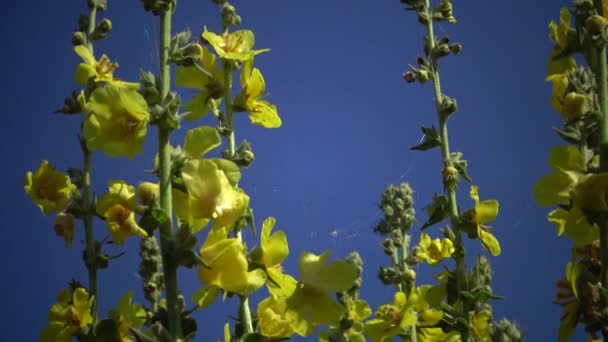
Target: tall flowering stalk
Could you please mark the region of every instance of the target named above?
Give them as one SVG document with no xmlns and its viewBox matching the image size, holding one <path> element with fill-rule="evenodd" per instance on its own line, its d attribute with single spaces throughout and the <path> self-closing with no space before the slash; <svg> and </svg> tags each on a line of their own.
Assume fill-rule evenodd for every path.
<svg viewBox="0 0 608 342">
<path fill-rule="evenodd" d="M 392 256 L 394 267 L 381 269 L 379 276 L 385 284 L 396 284 L 399 289 L 392 304 L 378 309 L 376 320 L 368 324 L 368 329 L 376 329 L 374 325 L 397 327 L 391 321 L 389 312 L 398 308 L 401 312 L 399 325 L 403 328 L 412 327 L 408 334 L 412 340 L 488 341 L 499 336 L 516 341 L 521 340 L 521 335 L 515 326 L 507 321 L 494 325 L 489 300 L 501 298 L 494 295 L 491 288 L 491 271 L 488 260 L 484 257 L 479 258 L 471 271 L 466 270 L 463 234 L 473 239 L 479 239 L 483 248 L 495 257 L 501 254 L 500 245 L 487 224 L 497 217 L 499 205 L 497 200 L 480 200 L 478 186 L 472 185 L 469 192 L 474 204 L 472 208 L 461 212 L 457 199 L 456 190 L 461 178 L 472 182 L 467 170 L 468 165 L 461 152 L 450 152 L 447 121 L 458 110 L 456 101 L 443 93 L 440 79 L 439 61 L 450 55 L 459 55 L 463 46 L 458 43 L 451 43 L 447 37 L 437 38 L 434 32 L 434 23 L 439 22 L 457 23 L 450 0 L 441 0 L 433 7 L 430 0 L 400 0 L 408 9 L 416 12 L 420 23 L 425 26 L 424 56 L 418 57 L 416 66 L 412 66 L 403 76 L 408 83 L 421 83 L 432 82 L 438 129 L 433 126 L 422 126 L 423 140 L 411 150 L 426 151 L 439 147 L 443 164 L 441 172 L 444 194 L 433 196 L 433 202 L 426 207 L 428 219 L 422 226 L 422 230 L 449 219 L 450 225 L 442 230 L 444 239 L 432 238 L 426 233 L 421 233 L 418 245 L 408 251 L 407 246 L 411 238 L 408 231 L 414 220 L 412 205 L 412 192 L 408 185 L 387 188 L 381 205 L 385 218 L 375 230 L 390 237 L 383 244 L 384 251 Z M 438 273 L 439 286 L 414 286 L 413 281 L 415 274 L 409 267 L 425 261 L 430 265 L 438 265 L 442 260 L 452 258 L 455 262 L 455 268 Z M 403 258 L 399 261 L 395 256 L 397 247 L 403 248 Z M 399 335 L 398 329 L 392 333 Z"/>
<path fill-rule="evenodd" d="M 568 144 L 554 147 L 549 154 L 549 164 L 553 172 L 539 179 L 534 189 L 535 198 L 541 207 L 558 206 L 548 214 L 548 220 L 556 226 L 558 235 L 567 237 L 572 240 L 571 259 L 566 266 L 565 277 L 557 283 L 557 295 L 554 302 L 563 306 L 564 313 L 561 318 L 559 332 L 559 341 L 567 341 L 574 335 L 577 325 L 582 323 L 591 340 L 597 340 L 603 335 L 604 342 L 608 340 L 608 313 L 605 309 L 608 305 L 608 207 L 606 200 L 608 184 L 608 78 L 606 52 L 608 21 L 608 1 L 574 1 L 571 10 L 565 7 L 561 9 L 559 23 L 552 21 L 549 25 L 551 39 L 555 43 L 547 64 L 547 80 L 554 86 L 550 103 L 564 120 L 563 128 L 553 129 Z M 577 65 L 575 55 L 580 55 L 587 65 Z"/>
</svg>

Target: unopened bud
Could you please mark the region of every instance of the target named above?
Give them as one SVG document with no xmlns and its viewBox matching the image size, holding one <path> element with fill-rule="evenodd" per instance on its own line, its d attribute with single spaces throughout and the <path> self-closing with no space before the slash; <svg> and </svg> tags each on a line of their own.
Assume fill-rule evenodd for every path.
<svg viewBox="0 0 608 342">
<path fill-rule="evenodd" d="M 608 25 L 608 20 L 602 16 L 598 15 L 593 15 L 587 19 L 585 25 L 588 31 L 594 38 L 599 37 L 606 37 L 606 32 Z"/>
<path fill-rule="evenodd" d="M 143 182 L 138 185 L 137 194 L 139 199 L 142 204 L 148 206 L 152 207 L 159 194 L 159 188 L 158 184 L 149 182 Z"/>
<path fill-rule="evenodd" d="M 561 113 L 564 118 L 568 120 L 572 120 L 577 119 L 581 117 L 589 111 L 587 96 L 573 92 L 569 92 L 565 97 L 563 102 L 562 109 Z"/>
<path fill-rule="evenodd" d="M 86 42 L 86 37 L 84 33 L 85 32 L 77 31 L 73 33 L 71 41 L 73 46 L 75 46 L 84 45 Z"/>
<path fill-rule="evenodd" d="M 421 84 L 427 83 L 425 82 L 429 80 L 429 73 L 427 70 L 421 69 L 416 72 L 416 78 Z"/>
<path fill-rule="evenodd" d="M 416 273 L 415 271 L 411 269 L 407 269 L 404 273 L 406 280 L 412 281 L 412 282 L 416 280 Z"/>
<path fill-rule="evenodd" d="M 458 171 L 455 167 L 449 166 L 445 168 L 444 168 L 442 172 L 443 180 L 444 184 L 447 188 L 451 188 L 458 180 Z"/>
<path fill-rule="evenodd" d="M 91 35 L 91 39 L 96 40 L 98 40 L 105 39 L 111 30 L 112 28 L 112 24 L 110 20 L 105 18 L 100 22 L 98 23 Z"/>
<path fill-rule="evenodd" d="M 54 225 L 53 227 L 56 235 L 64 238 L 68 247 L 71 247 L 73 241 L 75 228 L 75 218 L 73 215 L 63 212 L 59 212 L 54 221 Z"/>
</svg>

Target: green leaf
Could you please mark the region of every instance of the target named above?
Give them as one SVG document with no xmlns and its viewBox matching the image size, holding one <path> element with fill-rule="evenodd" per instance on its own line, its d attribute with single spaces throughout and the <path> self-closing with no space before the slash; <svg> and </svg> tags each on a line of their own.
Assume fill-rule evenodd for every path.
<svg viewBox="0 0 608 342">
<path fill-rule="evenodd" d="M 216 286 L 208 286 L 210 287 L 205 287 L 198 290 L 192 295 L 192 299 L 201 309 L 206 307 L 212 304 L 215 300 L 219 294 L 220 288 Z"/>
<path fill-rule="evenodd" d="M 472 182 L 472 180 L 467 171 L 468 167 L 468 163 L 467 161 L 462 159 L 463 155 L 462 152 L 454 152 L 452 153 L 451 154 L 451 159 L 454 166 L 458 171 L 459 175 L 466 180 L 470 182 Z"/>
<path fill-rule="evenodd" d="M 212 162 L 220 169 L 224 172 L 228 180 L 232 186 L 236 186 L 241 179 L 241 175 L 239 167 L 233 162 L 225 159 L 217 158 L 208 159 Z"/>
<path fill-rule="evenodd" d="M 434 126 L 429 127 L 425 126 L 420 126 L 423 133 L 423 137 L 418 145 L 409 148 L 412 150 L 425 151 L 441 146 L 441 139 L 437 131 Z"/>
<path fill-rule="evenodd" d="M 448 205 L 448 200 L 446 196 L 434 194 L 433 198 L 433 202 L 425 207 L 428 215 L 428 218 L 421 228 L 423 230 L 430 226 L 441 222 L 448 218 L 449 214 Z"/>
<path fill-rule="evenodd" d="M 221 138 L 218 131 L 214 127 L 206 126 L 203 126 L 191 129 L 186 134 L 184 142 L 184 152 L 192 158 L 197 159 L 201 158 L 210 151 L 221 145 Z"/>
</svg>

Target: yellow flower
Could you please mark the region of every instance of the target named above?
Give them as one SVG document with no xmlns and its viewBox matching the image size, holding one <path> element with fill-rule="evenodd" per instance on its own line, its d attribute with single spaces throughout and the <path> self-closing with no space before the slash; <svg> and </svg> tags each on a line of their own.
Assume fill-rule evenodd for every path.
<svg viewBox="0 0 608 342">
<path fill-rule="evenodd" d="M 90 297 L 86 290 L 82 288 L 77 288 L 73 293 L 67 289 L 60 291 L 58 295 L 58 302 L 51 307 L 48 317 L 49 323 L 43 330 L 40 337 L 40 342 L 71 342 L 74 335 L 94 322 L 91 313 L 91 309 L 94 302 L 94 297 Z"/>
<path fill-rule="evenodd" d="M 159 186 L 157 183 L 145 182 L 141 182 L 138 186 L 137 191 L 137 195 L 140 202 L 144 205 L 148 206 L 152 206 L 157 198 L 159 197 Z"/>
<path fill-rule="evenodd" d="M 64 238 L 68 247 L 71 247 L 73 240 L 75 232 L 75 217 L 69 213 L 61 212 L 57 214 L 57 215 L 54 221 L 54 230 L 56 235 Z"/>
<path fill-rule="evenodd" d="M 258 322 L 258 326 L 262 335 L 269 338 L 273 338 L 277 339 L 282 338 L 290 338 L 295 332 L 292 320 L 288 319 L 290 315 L 287 311 L 287 301 L 271 296 L 259 302 L 257 312 Z M 313 332 L 304 331 L 302 335 L 307 335 Z"/>
<path fill-rule="evenodd" d="M 474 313 L 470 323 L 470 327 L 471 333 L 476 339 L 476 341 L 483 342 L 491 342 L 492 322 L 492 315 L 491 311 L 487 309 L 483 309 L 478 311 Z"/>
<path fill-rule="evenodd" d="M 318 256 L 309 252 L 303 252 L 299 259 L 299 268 L 300 279 L 292 295 L 285 300 L 297 333 L 303 335 L 316 325 L 321 324 L 336 324 L 344 313 L 344 308 L 333 299 L 331 294 L 335 292 L 344 292 L 352 287 L 357 277 L 356 267 L 341 260 L 337 260 L 327 264 L 326 263 L 331 254 L 329 250 Z"/>
<path fill-rule="evenodd" d="M 253 32 L 249 30 L 238 30 L 234 32 L 221 35 L 208 31 L 206 26 L 202 35 L 202 40 L 208 42 L 214 49 L 219 56 L 224 59 L 244 62 L 251 59 L 258 54 L 269 51 L 269 49 L 253 50 L 253 47 L 255 43 L 255 37 Z"/>
<path fill-rule="evenodd" d="M 463 213 L 463 219 L 468 222 L 474 224 L 476 227 L 476 235 L 480 240 L 484 248 L 490 252 L 494 256 L 500 255 L 501 251 L 500 245 L 497 239 L 489 232 L 490 226 L 484 225 L 485 223 L 490 222 L 496 219 L 498 212 L 499 205 L 498 201 L 494 199 L 481 201 L 479 199 L 478 190 L 478 186 L 471 186 L 470 193 L 471 198 L 475 201 L 475 207 Z"/>
<path fill-rule="evenodd" d="M 381 305 L 376 312 L 376 318 L 366 322 L 366 335 L 375 342 L 391 341 L 393 337 L 403 333 L 404 328 L 416 325 L 418 320 L 414 310 L 414 302 L 408 299 L 405 293 L 401 292 L 395 293 L 393 303 L 389 303 Z"/>
<path fill-rule="evenodd" d="M 63 210 L 78 188 L 71 182 L 69 176 L 60 172 L 55 171 L 54 166 L 50 164 L 47 160 L 43 160 L 40 166 L 34 173 L 28 170 L 24 183 L 24 188 L 26 193 L 30 196 L 32 200 L 42 211 L 46 215 L 52 212 L 57 212 Z"/>
<path fill-rule="evenodd" d="M 351 322 L 351 326 L 345 332 L 339 324 L 330 326 L 330 330 L 319 333 L 319 342 L 328 342 L 332 341 L 331 336 L 335 334 L 344 334 L 346 341 L 359 342 L 365 342 L 366 340 L 364 334 L 364 325 L 363 321 L 369 317 L 372 313 L 372 311 L 366 301 L 349 297 L 344 302 L 346 310 L 345 318 Z"/>
<path fill-rule="evenodd" d="M 433 240 L 431 240 L 430 236 L 422 232 L 420 239 L 418 247 L 417 259 L 420 261 L 426 260 L 430 265 L 436 265 L 442 260 L 451 256 L 455 250 L 452 241 L 449 239 L 441 239 L 437 238 Z"/>
<path fill-rule="evenodd" d="M 198 272 L 199 279 L 202 283 L 221 288 L 226 291 L 246 295 L 256 290 L 264 284 L 265 279 L 264 272 L 260 269 L 249 272 L 246 251 L 246 247 L 239 239 L 227 237 L 227 229 L 223 227 L 215 227 L 210 230 L 207 238 L 200 250 L 201 258 L 207 262 L 209 267 L 199 267 Z"/>
<path fill-rule="evenodd" d="M 580 118 L 589 111 L 589 106 L 587 96 L 573 92 L 566 93 L 569 84 L 567 71 L 566 73 L 557 73 L 549 76 L 546 80 L 552 82 L 553 85 L 552 90 L 553 90 L 550 102 L 554 109 L 562 116 L 564 120 L 574 120 Z"/>
<path fill-rule="evenodd" d="M 219 106 L 223 92 L 223 73 L 218 69 L 216 58 L 207 48 L 201 47 L 201 56 L 195 63 L 200 64 L 197 66 L 180 66 L 176 67 L 175 83 L 177 87 L 192 88 L 200 91 L 196 96 L 186 103 L 185 108 L 190 114 L 184 118 L 189 121 L 194 121 L 204 116 L 211 111 L 218 116 L 219 112 Z"/>
<path fill-rule="evenodd" d="M 130 329 L 139 329 L 146 322 L 146 312 L 142 306 L 136 303 L 134 304 L 131 303 L 132 299 L 133 291 L 130 291 L 122 297 L 119 302 L 118 307 L 111 311 L 109 315 L 116 323 L 119 337 L 121 342 L 132 342 L 131 338 L 132 334 Z"/>
<path fill-rule="evenodd" d="M 263 265 L 269 279 L 267 283 L 268 288 L 271 294 L 276 297 L 284 297 L 293 293 L 297 282 L 294 278 L 287 274 L 283 273 L 281 264 L 289 254 L 289 249 L 286 234 L 282 231 L 277 231 L 271 234 L 271 232 L 276 222 L 276 218 L 270 217 L 262 223 L 261 240 L 261 246 L 258 253 L 254 255 L 254 260 L 261 265 Z"/>
<path fill-rule="evenodd" d="M 176 207 L 182 208 L 177 213 L 180 219 L 191 222 L 202 219 L 210 220 L 214 220 L 221 226 L 231 227 L 234 223 L 244 215 L 249 203 L 249 198 L 242 190 L 237 188 L 231 184 L 225 173 L 213 160 L 190 160 L 185 163 L 182 172 L 182 177 L 188 192 L 187 194 L 180 191 L 175 191 L 176 197 Z"/>
<path fill-rule="evenodd" d="M 147 237 L 148 235 L 144 229 L 139 227 L 135 219 L 135 215 L 134 210 L 136 205 L 135 198 L 135 190 L 133 186 L 127 184 L 123 181 L 117 180 L 111 180 L 109 186 L 109 192 L 103 195 L 98 201 L 96 207 L 97 213 L 105 218 L 107 227 L 115 243 L 122 245 L 127 237 L 137 234 L 142 237 Z"/>
<path fill-rule="evenodd" d="M 93 91 L 88 102 L 83 106 L 87 115 L 83 128 L 83 134 L 88 148 L 92 151 L 100 150 L 110 157 L 127 156 L 131 159 L 137 154 L 142 152 L 143 143 L 147 132 L 147 124 L 149 120 L 148 106 L 144 98 L 133 88 L 120 87 L 110 84 Z"/>
<path fill-rule="evenodd" d="M 136 89 L 140 87 L 138 83 L 132 83 L 124 82 L 114 78 L 113 73 L 119 66 L 117 62 L 111 62 L 109 58 L 104 53 L 98 62 L 95 57 L 88 48 L 83 45 L 79 45 L 74 48 L 75 53 L 81 57 L 84 63 L 80 63 L 77 68 L 75 75 L 75 79 L 77 83 L 84 85 L 92 78 L 96 82 L 105 82 Z"/>
<path fill-rule="evenodd" d="M 555 44 L 553 51 L 549 57 L 547 65 L 547 77 L 556 74 L 563 74 L 567 71 L 576 68 L 576 62 L 572 56 L 566 53 L 568 48 L 568 34 L 572 29 L 570 25 L 571 20 L 570 11 L 565 7 L 560 10 L 560 21 L 559 26 L 555 21 L 551 21 L 549 25 L 550 35 Z"/>
<path fill-rule="evenodd" d="M 240 111 L 250 111 L 249 119 L 253 123 L 268 128 L 277 128 L 281 126 L 282 122 L 277 110 L 276 106 L 263 99 L 265 92 L 265 81 L 259 69 L 253 67 L 253 60 L 249 60 L 243 64 L 241 75 L 241 83 L 242 91 L 235 99 L 235 110 Z"/>
</svg>

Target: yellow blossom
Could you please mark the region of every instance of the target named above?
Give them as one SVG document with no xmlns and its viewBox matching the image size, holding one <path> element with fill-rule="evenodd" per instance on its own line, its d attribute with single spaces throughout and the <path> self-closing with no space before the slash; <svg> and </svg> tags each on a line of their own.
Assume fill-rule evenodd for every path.
<svg viewBox="0 0 608 342">
<path fill-rule="evenodd" d="M 147 126 L 149 119 L 148 106 L 144 98 L 133 88 L 120 87 L 110 84 L 93 91 L 88 102 L 84 103 L 86 118 L 83 128 L 83 134 L 88 148 L 92 151 L 100 150 L 110 157 L 128 156 L 130 160 L 137 154 L 142 152 L 143 144 L 147 131 Z"/>
<path fill-rule="evenodd" d="M 77 188 L 71 181 L 69 176 L 63 173 L 55 171 L 54 166 L 50 164 L 47 160 L 43 160 L 39 167 L 34 173 L 28 171 L 25 178 L 24 185 L 25 192 L 30 196 L 32 200 L 42 211 L 46 215 L 52 212 L 62 211 L 77 190 Z"/>
<path fill-rule="evenodd" d="M 116 323 L 119 337 L 121 342 L 129 342 L 133 341 L 131 338 L 132 334 L 130 329 L 134 329 L 136 330 L 142 327 L 146 320 L 146 312 L 140 304 L 134 303 L 136 304 L 131 303 L 133 294 L 133 291 L 130 291 L 121 298 L 117 307 L 108 314 Z"/>
<path fill-rule="evenodd" d="M 451 256 L 455 250 L 452 241 L 449 239 L 441 239 L 437 238 L 433 240 L 431 240 L 430 236 L 422 232 L 420 239 L 418 247 L 417 259 L 420 261 L 426 260 L 430 265 L 436 265 L 442 260 Z"/>
<path fill-rule="evenodd" d="M 86 328 L 93 323 L 93 318 L 91 314 L 91 309 L 94 302 L 94 297 L 90 297 L 85 288 L 78 288 L 73 292 L 67 289 L 60 291 L 58 295 L 58 302 L 51 307 L 48 317 L 49 324 L 42 331 L 40 337 L 40 342 L 71 342 L 74 335 Z"/>
<path fill-rule="evenodd" d="M 208 32 L 206 26 L 202 35 L 202 39 L 210 44 L 221 58 L 230 60 L 234 60 L 244 62 L 251 59 L 256 55 L 268 51 L 270 49 L 252 50 L 255 43 L 255 37 L 253 32 L 249 30 L 239 30 L 221 35 L 209 31 Z"/>
<path fill-rule="evenodd" d="M 470 195 L 475 203 L 475 207 L 463 213 L 463 219 L 468 222 L 476 226 L 476 231 L 475 233 L 481 242 L 483 247 L 487 250 L 494 256 L 500 255 L 501 249 L 499 242 L 489 231 L 491 227 L 484 224 L 490 222 L 496 219 L 498 212 L 499 205 L 498 201 L 494 199 L 481 201 L 479 200 L 478 187 L 473 185 L 470 190 Z"/>
<path fill-rule="evenodd" d="M 139 83 L 132 83 L 124 82 L 114 78 L 113 74 L 119 65 L 115 62 L 111 62 L 107 55 L 103 54 L 99 60 L 95 60 L 97 59 L 85 45 L 79 45 L 74 48 L 74 52 L 82 58 L 83 62 L 78 65 L 75 75 L 75 79 L 77 83 L 84 85 L 92 78 L 94 82 L 101 82 L 112 83 L 119 86 L 135 89 L 139 88 Z"/>
<path fill-rule="evenodd" d="M 147 237 L 148 235 L 145 230 L 138 225 L 135 219 L 135 214 L 134 210 L 136 205 L 135 198 L 135 190 L 133 186 L 127 184 L 123 181 L 117 180 L 111 180 L 109 186 L 109 192 L 103 195 L 98 201 L 96 207 L 97 213 L 105 218 L 107 227 L 115 243 L 123 245 L 126 238 L 133 235 L 138 235 L 142 237 Z"/>
<path fill-rule="evenodd" d="M 253 67 L 253 60 L 249 60 L 243 64 L 241 75 L 241 85 L 242 89 L 241 93 L 236 96 L 234 104 L 237 111 L 248 111 L 250 120 L 254 124 L 262 126 L 266 128 L 277 128 L 281 126 L 282 122 L 279 116 L 276 106 L 263 99 L 265 95 L 265 82 L 260 70 Z"/>
<path fill-rule="evenodd" d="M 207 262 L 209 267 L 200 266 L 198 270 L 198 276 L 200 281 L 204 284 L 212 286 L 216 286 L 226 291 L 246 295 L 256 290 L 263 285 L 265 280 L 264 273 L 261 269 L 252 271 L 248 271 L 249 265 L 247 259 L 245 246 L 239 239 L 227 237 L 227 229 L 223 227 L 216 227 L 210 230 L 207 238 L 200 250 L 200 255 L 203 260 Z"/>
</svg>

